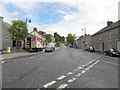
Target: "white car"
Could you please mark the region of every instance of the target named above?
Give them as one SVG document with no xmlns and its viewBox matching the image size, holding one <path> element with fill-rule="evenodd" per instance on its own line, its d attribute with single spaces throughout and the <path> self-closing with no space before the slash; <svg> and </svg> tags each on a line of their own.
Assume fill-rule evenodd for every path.
<svg viewBox="0 0 120 90">
<path fill-rule="evenodd" d="M 50 52 L 48 51 L 53 52 L 54 50 L 54 48 L 52 46 L 48 45 L 47 45 L 45 49 L 45 52 Z"/>
</svg>

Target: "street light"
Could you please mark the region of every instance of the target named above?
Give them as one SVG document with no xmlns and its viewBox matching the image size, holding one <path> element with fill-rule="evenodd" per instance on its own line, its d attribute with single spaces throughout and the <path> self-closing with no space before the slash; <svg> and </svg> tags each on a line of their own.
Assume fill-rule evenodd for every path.
<svg viewBox="0 0 120 90">
<path fill-rule="evenodd" d="M 26 18 L 26 26 L 27 24 L 27 23 L 31 22 L 31 20 Z"/>
<path fill-rule="evenodd" d="M 83 30 L 82 28 L 82 32 L 84 29 L 84 52 L 86 49 L 86 28 L 84 28 Z"/>
</svg>

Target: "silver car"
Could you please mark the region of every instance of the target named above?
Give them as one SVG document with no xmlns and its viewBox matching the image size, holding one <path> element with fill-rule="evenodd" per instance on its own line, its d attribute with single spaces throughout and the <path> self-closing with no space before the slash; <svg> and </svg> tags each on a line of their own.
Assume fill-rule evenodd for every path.
<svg viewBox="0 0 120 90">
<path fill-rule="evenodd" d="M 52 46 L 48 45 L 47 47 L 46 45 L 45 52 L 53 52 L 54 50 L 54 48 Z"/>
</svg>

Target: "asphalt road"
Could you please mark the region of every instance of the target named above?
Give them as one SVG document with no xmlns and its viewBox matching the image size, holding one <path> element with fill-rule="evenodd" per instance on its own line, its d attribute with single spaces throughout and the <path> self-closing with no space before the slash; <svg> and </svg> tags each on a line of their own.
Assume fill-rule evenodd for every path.
<svg viewBox="0 0 120 90">
<path fill-rule="evenodd" d="M 102 55 L 104 54 L 95 53 L 91 53 L 76 49 L 71 48 L 63 46 L 61 48 L 54 51 L 55 52 L 42 53 L 39 55 L 37 55 L 29 57 L 23 57 L 6 61 L 2 64 L 2 78 L 3 88 L 50 88 L 118 88 L 118 58 L 106 56 Z"/>
</svg>

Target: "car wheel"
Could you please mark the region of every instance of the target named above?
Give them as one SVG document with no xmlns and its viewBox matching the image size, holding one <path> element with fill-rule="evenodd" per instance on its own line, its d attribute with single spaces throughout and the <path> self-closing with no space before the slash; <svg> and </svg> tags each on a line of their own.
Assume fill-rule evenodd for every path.
<svg viewBox="0 0 120 90">
<path fill-rule="evenodd" d="M 114 55 L 110 54 L 111 57 Z"/>
<path fill-rule="evenodd" d="M 104 54 L 105 55 L 107 55 L 105 51 Z"/>
</svg>

